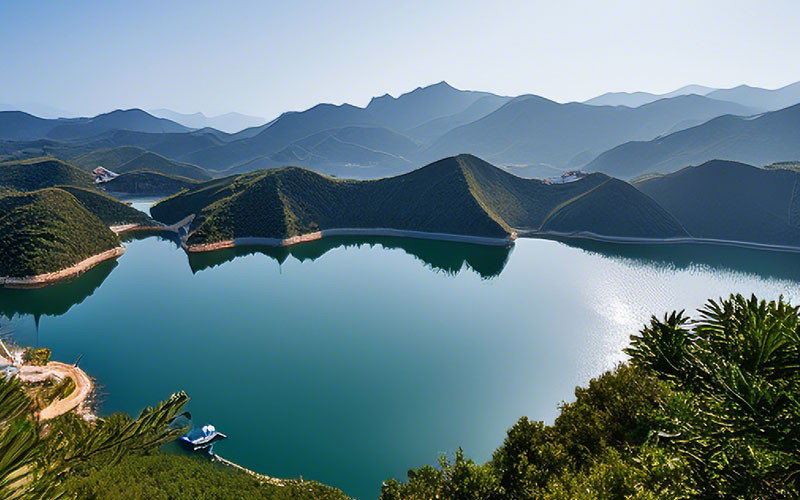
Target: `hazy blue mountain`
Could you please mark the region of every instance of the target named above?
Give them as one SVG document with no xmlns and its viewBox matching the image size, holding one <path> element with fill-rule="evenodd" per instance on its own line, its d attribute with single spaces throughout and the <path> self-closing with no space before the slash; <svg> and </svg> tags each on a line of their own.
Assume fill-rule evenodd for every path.
<svg viewBox="0 0 800 500">
<path fill-rule="evenodd" d="M 431 142 L 447 132 L 457 127 L 479 119 L 498 109 L 513 98 L 509 97 L 498 96 L 491 94 L 479 98 L 462 111 L 451 115 L 439 117 L 422 124 L 408 131 L 408 135 L 425 142 Z"/>
<path fill-rule="evenodd" d="M 54 126 L 55 121 L 41 118 L 19 111 L 0 111 L 0 139 L 6 140 L 19 141 L 34 140 L 44 137 Z"/>
<path fill-rule="evenodd" d="M 280 151 L 296 141 L 322 131 L 354 125 L 379 126 L 379 121 L 363 108 L 350 105 L 319 104 L 305 111 L 284 113 L 268 127 L 252 137 L 236 140 L 208 150 L 199 151 L 186 157 L 185 160 L 208 168 L 220 170 L 258 158 L 271 155 Z"/>
<path fill-rule="evenodd" d="M 739 103 L 743 105 L 768 111 L 773 111 L 785 108 L 800 103 L 800 81 L 778 89 L 772 90 L 742 85 L 729 89 L 722 89 L 714 91 L 707 95 L 711 98 L 730 101 Z"/>
<path fill-rule="evenodd" d="M 407 132 L 435 119 L 454 115 L 463 112 L 479 99 L 486 97 L 499 97 L 485 92 L 458 90 L 443 81 L 426 87 L 420 87 L 396 98 L 388 94 L 379 97 L 373 98 L 365 109 L 381 123 L 397 131 Z"/>
<path fill-rule="evenodd" d="M 46 104 L 33 102 L 27 102 L 22 104 L 0 103 L 0 111 L 20 111 L 42 118 L 50 119 L 61 118 L 67 118 L 79 116 L 76 113 L 57 107 Z"/>
<path fill-rule="evenodd" d="M 695 95 L 680 96 L 661 100 L 635 108 L 604 106 L 593 106 L 580 103 L 560 104 L 538 96 L 529 95 L 516 98 L 481 119 L 454 129 L 440 137 L 422 156 L 425 161 L 465 152 L 478 155 L 494 163 L 510 165 L 544 165 L 562 169 L 582 166 L 604 150 L 630 140 L 651 139 L 665 133 L 680 123 L 689 120 L 705 120 L 729 113 L 747 115 L 752 113 L 751 109 L 736 104 Z"/>
<path fill-rule="evenodd" d="M 360 127 L 352 126 L 320 132 L 295 142 L 275 154 L 270 155 L 270 159 L 278 165 L 317 166 L 339 166 L 356 165 L 360 167 L 373 167 L 396 170 L 409 170 L 416 166 L 412 160 L 419 146 L 413 139 L 388 129 L 380 127 Z"/>
<path fill-rule="evenodd" d="M 699 85 L 688 85 L 664 94 L 657 94 L 645 92 L 609 92 L 583 102 L 584 104 L 595 105 L 622 106 L 636 107 L 665 98 L 694 94 L 701 95 L 707 95 L 716 89 Z"/>
<path fill-rule="evenodd" d="M 48 138 L 63 140 L 73 140 L 93 137 L 112 130 L 122 130 L 153 133 L 166 133 L 187 132 L 191 129 L 167 119 L 155 117 L 139 109 L 129 109 L 127 110 L 117 110 L 90 118 L 83 118 L 60 120 L 47 134 Z"/>
<path fill-rule="evenodd" d="M 750 118 L 731 116 L 721 116 L 700 125 L 649 141 L 631 142 L 615 147 L 600 155 L 586 166 L 587 170 L 604 172 L 617 177 L 629 179 L 650 173 L 669 173 L 688 165 L 697 165 L 713 159 L 725 159 L 760 165 L 781 161 L 800 159 L 800 104 L 791 107 Z"/>
<path fill-rule="evenodd" d="M 206 116 L 203 112 L 198 112 L 189 114 L 179 113 L 169 109 L 162 109 L 150 110 L 150 113 L 155 116 L 165 118 L 194 129 L 213 128 L 231 134 L 253 127 L 257 127 L 266 123 L 265 119 L 261 117 L 247 115 L 235 112 L 231 112 L 215 116 Z"/>
<path fill-rule="evenodd" d="M 667 175 L 650 178 L 636 184 L 639 189 L 652 198 L 673 215 L 693 237 L 720 239 L 791 245 L 797 245 L 800 240 L 800 172 L 780 169 L 763 169 L 732 161 L 713 160 L 698 166 L 688 167 Z"/>
</svg>

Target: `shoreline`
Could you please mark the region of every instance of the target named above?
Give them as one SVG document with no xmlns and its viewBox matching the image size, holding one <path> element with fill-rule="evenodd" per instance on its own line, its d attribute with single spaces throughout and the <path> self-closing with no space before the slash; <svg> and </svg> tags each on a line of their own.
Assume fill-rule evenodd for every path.
<svg viewBox="0 0 800 500">
<path fill-rule="evenodd" d="M 44 366 L 24 365 L 20 367 L 19 376 L 24 383 L 40 383 L 48 379 L 53 378 L 60 382 L 66 378 L 71 378 L 75 384 L 75 390 L 65 398 L 53 400 L 47 407 L 40 410 L 38 414 L 39 421 L 45 421 L 75 410 L 79 416 L 86 419 L 93 417 L 85 403 L 94 390 L 94 384 L 86 372 L 76 366 L 56 361 L 50 361 Z"/>
<path fill-rule="evenodd" d="M 544 239 L 555 240 L 560 239 L 587 240 L 599 242 L 629 245 L 633 244 L 648 245 L 702 244 L 707 245 L 727 246 L 741 248 L 757 250 L 777 251 L 791 253 L 800 253 L 800 247 L 784 245 L 706 238 L 683 237 L 675 238 L 653 238 L 609 236 L 588 232 L 578 232 L 566 233 L 549 231 L 545 232 L 532 230 L 518 230 L 520 237 L 535 239 Z"/>
<path fill-rule="evenodd" d="M 461 235 L 449 233 L 442 233 L 382 228 L 340 228 L 336 229 L 328 229 L 282 239 L 278 238 L 258 237 L 241 237 L 212 243 L 189 245 L 183 244 L 185 251 L 192 253 L 206 252 L 246 245 L 261 245 L 275 247 L 285 247 L 307 242 L 319 240 L 325 237 L 336 236 L 378 236 L 401 237 L 430 240 L 459 242 L 492 246 L 507 246 L 512 244 L 516 238 L 516 232 L 507 238 Z"/>
<path fill-rule="evenodd" d="M 35 275 L 19 277 L 0 277 L 0 287 L 13 288 L 36 288 L 45 286 L 70 278 L 78 276 L 104 261 L 117 258 L 125 253 L 125 246 L 119 246 L 89 257 L 71 266 L 57 271 Z"/>
</svg>

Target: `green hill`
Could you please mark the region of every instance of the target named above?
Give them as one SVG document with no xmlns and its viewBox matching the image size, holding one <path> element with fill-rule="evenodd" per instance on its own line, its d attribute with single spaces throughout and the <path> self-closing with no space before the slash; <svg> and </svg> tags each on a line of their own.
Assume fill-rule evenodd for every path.
<svg viewBox="0 0 800 500">
<path fill-rule="evenodd" d="M 75 264 L 91 256 L 119 246 L 121 241 L 100 219 L 88 210 L 70 193 L 56 188 L 48 188 L 28 193 L 10 194 L 0 198 L 0 256 L 0 276 L 22 277 L 57 271 Z"/>
<path fill-rule="evenodd" d="M 102 186 L 107 192 L 115 193 L 134 194 L 144 196 L 163 196 L 173 194 L 184 189 L 189 189 L 195 187 L 199 181 L 183 177 L 168 175 L 162 173 L 145 170 L 137 170 L 121 174 L 116 178 L 106 183 Z"/>
<path fill-rule="evenodd" d="M 604 182 L 553 211 L 542 223 L 541 230 L 563 233 L 584 232 L 591 227 L 591 232 L 601 235 L 611 235 L 625 237 L 654 238 L 688 236 L 676 219 L 649 197 L 638 192 L 629 184 L 614 178 L 608 178 Z"/>
<path fill-rule="evenodd" d="M 91 171 L 98 166 L 102 166 L 117 173 L 123 173 L 138 170 L 148 170 L 168 175 L 179 176 L 197 180 L 207 180 L 212 177 L 206 170 L 198 166 L 169 159 L 160 155 L 135 146 L 121 146 L 113 148 L 104 149 L 84 154 L 75 158 L 72 163 L 80 168 Z"/>
<path fill-rule="evenodd" d="M 155 222 L 144 213 L 106 194 L 93 189 L 70 186 L 59 186 L 59 188 L 68 192 L 74 196 L 82 205 L 99 218 L 108 226 L 122 225 L 127 224 L 138 224 L 151 225 Z"/>
<path fill-rule="evenodd" d="M 72 164 L 84 170 L 91 171 L 98 166 L 102 166 L 113 171 L 117 171 L 119 167 L 132 160 L 144 154 L 147 150 L 134 146 L 118 146 L 120 147 L 107 148 L 95 150 L 78 156 L 70 160 Z"/>
<path fill-rule="evenodd" d="M 630 185 L 596 174 L 571 183 L 552 185 L 536 180 L 519 178 L 470 155 L 462 155 L 441 160 L 402 176 L 367 181 L 339 180 L 294 167 L 257 172 L 211 181 L 161 201 L 150 210 L 157 220 L 170 224 L 193 214 L 197 215 L 192 225 L 189 243 L 208 243 L 243 237 L 285 238 L 325 229 L 346 228 L 381 228 L 497 238 L 509 237 L 516 229 L 539 230 L 580 230 L 615 236 L 686 236 L 676 221 Z M 591 218 L 580 219 L 565 210 L 591 190 L 594 194 L 579 203 L 593 214 Z M 625 214 L 619 227 L 603 216 L 608 213 Z M 555 214 L 559 216 L 545 228 L 541 226 Z"/>
<path fill-rule="evenodd" d="M 695 167 L 688 167 L 671 174 L 650 178 L 636 184 L 641 191 L 652 198 L 679 220 L 693 237 L 800 246 L 800 173 L 783 169 L 762 169 L 736 162 L 716 160 Z"/>
<path fill-rule="evenodd" d="M 28 160 L 0 163 L 0 185 L 23 191 L 30 191 L 57 185 L 71 185 L 90 188 L 94 185 L 92 175 L 65 162 L 52 158 L 35 158 Z"/>
</svg>

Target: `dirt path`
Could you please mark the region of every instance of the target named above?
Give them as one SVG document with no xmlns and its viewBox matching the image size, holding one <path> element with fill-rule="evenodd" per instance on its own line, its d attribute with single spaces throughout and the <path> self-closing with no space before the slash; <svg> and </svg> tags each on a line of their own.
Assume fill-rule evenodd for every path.
<svg viewBox="0 0 800 500">
<path fill-rule="evenodd" d="M 39 366 L 23 365 L 20 369 L 19 376 L 22 381 L 28 383 L 40 383 L 52 378 L 61 381 L 68 377 L 72 379 L 75 384 L 75 389 L 65 399 L 57 399 L 39 412 L 39 421 L 51 419 L 75 409 L 82 416 L 88 414 L 88 409 L 85 404 L 86 400 L 93 390 L 93 383 L 89 376 L 81 369 L 75 366 L 51 360 L 46 366 Z"/>
</svg>

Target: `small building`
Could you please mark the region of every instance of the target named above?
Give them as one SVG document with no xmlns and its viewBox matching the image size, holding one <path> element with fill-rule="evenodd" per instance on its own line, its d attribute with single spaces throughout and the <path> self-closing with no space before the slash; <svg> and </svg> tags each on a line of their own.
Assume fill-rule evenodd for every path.
<svg viewBox="0 0 800 500">
<path fill-rule="evenodd" d="M 101 166 L 99 166 L 93 170 L 95 177 L 95 182 L 96 184 L 107 182 L 119 176 L 119 174 L 113 172 Z"/>
</svg>

